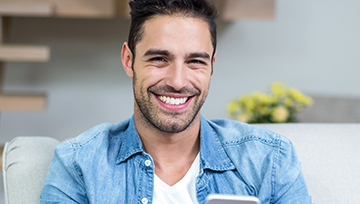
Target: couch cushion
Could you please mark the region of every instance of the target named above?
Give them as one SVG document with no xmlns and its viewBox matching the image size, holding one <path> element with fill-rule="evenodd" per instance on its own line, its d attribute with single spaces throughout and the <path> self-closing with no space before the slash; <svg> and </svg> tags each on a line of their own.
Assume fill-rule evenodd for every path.
<svg viewBox="0 0 360 204">
<path fill-rule="evenodd" d="M 360 143 L 360 124 L 270 124 L 258 125 L 266 128 L 283 135 L 289 138 L 294 144 L 296 148 L 303 167 L 303 171 L 313 203 L 324 203 L 328 204 L 349 203 L 358 203 L 360 199 L 360 195 L 358 191 L 360 188 L 360 149 L 358 146 Z"/>
<path fill-rule="evenodd" d="M 55 148 L 60 142 L 55 139 L 47 137 L 18 137 L 6 144 L 3 157 L 4 161 L 3 172 L 4 179 L 5 203 L 40 203 L 39 198 L 40 194 L 48 169 Z"/>
</svg>

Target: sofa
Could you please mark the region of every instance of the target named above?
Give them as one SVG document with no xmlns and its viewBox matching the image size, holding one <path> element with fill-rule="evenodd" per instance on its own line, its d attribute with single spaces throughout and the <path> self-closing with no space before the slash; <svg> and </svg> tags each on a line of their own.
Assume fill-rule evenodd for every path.
<svg viewBox="0 0 360 204">
<path fill-rule="evenodd" d="M 303 171 L 313 203 L 322 204 L 359 203 L 360 199 L 360 157 L 360 124 L 321 124 L 292 123 L 288 124 L 256 124 L 256 126 L 264 127 L 289 138 L 294 144 L 297 150 L 302 165 Z M 5 200 L 5 204 L 39 203 L 39 196 L 54 149 L 61 142 L 53 138 L 47 137 L 28 137 L 18 137 L 7 143 L 6 143 L 3 156 L 3 173 Z"/>
</svg>

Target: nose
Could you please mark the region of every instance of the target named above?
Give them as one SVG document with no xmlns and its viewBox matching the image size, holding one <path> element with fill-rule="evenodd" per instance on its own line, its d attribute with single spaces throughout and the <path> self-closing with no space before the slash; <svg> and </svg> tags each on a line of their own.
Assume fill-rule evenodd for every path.
<svg viewBox="0 0 360 204">
<path fill-rule="evenodd" d="M 181 63 L 175 63 L 170 67 L 169 68 L 167 73 L 166 84 L 171 87 L 178 91 L 187 86 L 188 81 L 187 78 L 187 70 L 185 66 Z"/>
</svg>

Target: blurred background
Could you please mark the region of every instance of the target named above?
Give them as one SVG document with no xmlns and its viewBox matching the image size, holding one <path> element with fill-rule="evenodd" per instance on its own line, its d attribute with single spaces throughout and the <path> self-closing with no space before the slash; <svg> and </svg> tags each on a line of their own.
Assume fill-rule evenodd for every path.
<svg viewBox="0 0 360 204">
<path fill-rule="evenodd" d="M 314 97 L 314 105 L 303 112 L 300 118 L 302 122 L 359 122 L 360 74 L 360 22 L 360 0 L 306 0 L 298 1 L 276 0 L 274 7 L 275 17 L 267 19 L 218 20 L 218 52 L 208 96 L 201 113 L 207 118 L 229 118 L 226 107 L 229 101 L 245 93 L 256 91 L 267 91 L 271 82 L 280 81 L 297 88 L 304 93 Z M 12 17 L 8 19 L 8 44 L 45 45 L 51 49 L 50 59 L 46 62 L 4 62 L 5 72 L 3 86 L 4 92 L 19 93 L 46 93 L 46 109 L 42 111 L 2 111 L 0 122 L 0 144 L 20 135 L 39 135 L 55 137 L 60 140 L 75 136 L 95 125 L 105 122 L 115 123 L 130 117 L 133 112 L 132 80 L 127 77 L 122 67 L 120 56 L 122 43 L 126 41 L 130 22 L 127 18 L 68 18 Z M 314 108 L 322 114 L 311 115 Z"/>
<path fill-rule="evenodd" d="M 220 19 L 218 23 L 218 52 L 207 100 L 202 109 L 202 114 L 207 118 L 230 118 L 227 112 L 227 103 L 243 94 L 255 91 L 267 91 L 270 83 L 280 81 L 297 88 L 304 93 L 313 97 L 315 104 L 298 115 L 301 122 L 337 122 L 356 123 L 360 122 L 360 22 L 360 0 L 303 0 L 299 1 L 275 0 L 273 6 L 274 16 L 259 18 Z M 49 136 L 61 140 L 75 136 L 95 125 L 105 122 L 116 123 L 132 116 L 133 110 L 132 80 L 127 77 L 122 67 L 120 56 L 122 43 L 126 41 L 130 22 L 126 17 L 106 18 L 80 18 L 72 17 L 64 18 L 42 17 L 10 17 L 6 20 L 7 32 L 6 44 L 46 45 L 50 50 L 50 59 L 45 62 L 4 62 L 3 84 L 2 88 L 4 92 L 19 93 L 35 93 L 46 94 L 46 105 L 43 111 L 12 111 L 2 110 L 0 118 L 0 145 L 17 136 Z"/>
</svg>

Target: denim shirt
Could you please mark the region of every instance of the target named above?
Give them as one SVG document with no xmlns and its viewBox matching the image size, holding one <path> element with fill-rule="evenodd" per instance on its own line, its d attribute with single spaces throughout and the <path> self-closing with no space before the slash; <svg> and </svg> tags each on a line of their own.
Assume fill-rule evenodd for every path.
<svg viewBox="0 0 360 204">
<path fill-rule="evenodd" d="M 293 145 L 287 138 L 265 129 L 230 120 L 207 120 L 201 117 L 200 143 L 200 171 L 196 183 L 197 197 L 199 204 L 203 204 L 207 195 L 211 193 L 246 195 L 258 196 L 262 204 L 274 203 L 301 204 L 312 203 L 301 170 L 301 165 Z M 148 204 L 152 203 L 154 175 L 154 164 L 151 156 L 144 151 L 142 144 L 134 123 L 134 116 L 117 124 L 104 123 L 87 131 L 75 138 L 58 146 L 55 150 L 40 198 L 41 203 L 109 203 Z"/>
</svg>

